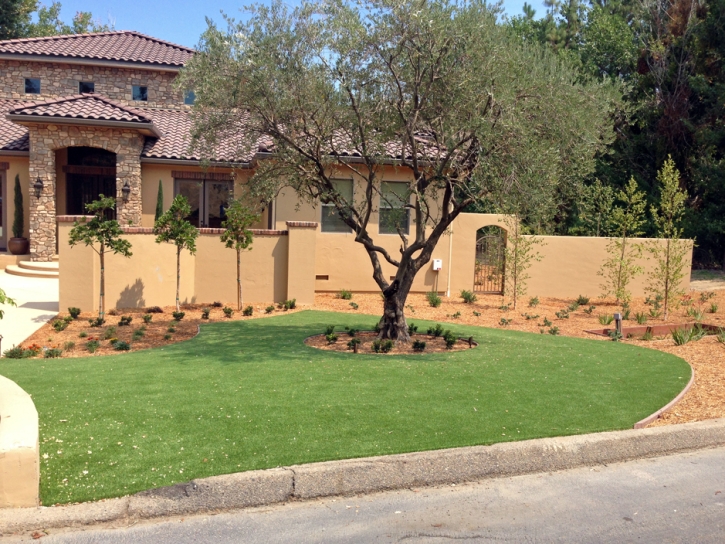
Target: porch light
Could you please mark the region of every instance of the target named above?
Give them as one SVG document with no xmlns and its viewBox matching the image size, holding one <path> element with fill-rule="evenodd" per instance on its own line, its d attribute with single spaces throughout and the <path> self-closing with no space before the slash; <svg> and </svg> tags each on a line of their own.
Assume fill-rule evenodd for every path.
<svg viewBox="0 0 725 544">
<path fill-rule="evenodd" d="M 125 181 L 125 182 L 121 190 L 122 194 L 123 201 L 128 201 L 131 192 L 131 188 L 128 181 Z"/>
<path fill-rule="evenodd" d="M 33 186 L 34 191 L 35 189 L 35 193 L 36 197 L 40 197 L 41 194 L 44 187 L 43 181 L 42 181 L 40 177 L 38 177 L 34 183 Z"/>
</svg>

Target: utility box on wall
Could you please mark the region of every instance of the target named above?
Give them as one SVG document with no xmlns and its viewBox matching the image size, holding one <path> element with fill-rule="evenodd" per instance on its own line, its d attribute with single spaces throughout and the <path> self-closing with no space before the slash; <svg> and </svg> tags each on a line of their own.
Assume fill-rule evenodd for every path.
<svg viewBox="0 0 725 544">
<path fill-rule="evenodd" d="M 442 270 L 442 259 L 433 259 L 433 263 L 432 267 L 433 271 L 438 271 Z"/>
</svg>

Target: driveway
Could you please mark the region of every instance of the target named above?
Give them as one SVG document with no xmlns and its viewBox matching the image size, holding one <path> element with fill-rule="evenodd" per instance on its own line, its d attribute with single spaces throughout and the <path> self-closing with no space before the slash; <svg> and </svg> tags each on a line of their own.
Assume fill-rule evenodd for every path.
<svg viewBox="0 0 725 544">
<path fill-rule="evenodd" d="M 6 305 L 2 306 L 5 312 L 4 319 L 0 320 L 0 335 L 2 335 L 2 347 L 3 351 L 21 343 L 45 323 L 59 312 L 59 284 L 58 279 L 38 278 L 29 278 L 7 274 L 4 270 L 0 270 L 0 286 L 6 293 L 10 297 L 16 301 L 17 307 Z"/>
</svg>

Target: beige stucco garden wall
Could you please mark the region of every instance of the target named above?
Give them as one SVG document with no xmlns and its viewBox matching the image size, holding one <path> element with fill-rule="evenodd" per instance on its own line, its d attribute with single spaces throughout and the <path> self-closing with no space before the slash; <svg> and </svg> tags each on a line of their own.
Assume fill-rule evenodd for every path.
<svg viewBox="0 0 725 544">
<path fill-rule="evenodd" d="M 39 444 L 38 413 L 30 396 L 14 382 L 0 375 L 0 508 L 21 507 L 33 507 L 38 505 L 39 499 Z"/>
</svg>

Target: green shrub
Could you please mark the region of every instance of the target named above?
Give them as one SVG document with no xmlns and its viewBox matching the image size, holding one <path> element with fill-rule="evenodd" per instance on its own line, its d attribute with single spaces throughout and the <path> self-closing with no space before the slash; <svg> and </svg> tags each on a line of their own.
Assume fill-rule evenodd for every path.
<svg viewBox="0 0 725 544">
<path fill-rule="evenodd" d="M 563 309 L 563 310 L 555 312 L 556 317 L 560 319 L 568 319 L 569 317 L 569 312 L 567 309 Z"/>
<path fill-rule="evenodd" d="M 456 319 L 460 318 L 462 312 L 458 311 L 456 312 L 450 316 L 451 318 Z"/>
<path fill-rule="evenodd" d="M 212 303 L 212 307 L 215 308 L 222 308 L 223 306 L 222 302 L 216 301 Z"/>
<path fill-rule="evenodd" d="M 212 310 L 208 307 L 204 307 L 206 308 L 202 308 L 201 312 L 201 318 L 204 319 L 209 319 L 210 311 Z"/>
<path fill-rule="evenodd" d="M 44 354 L 44 358 L 57 358 L 61 357 L 62 354 L 62 350 L 58 348 L 50 348 L 45 350 Z"/>
<path fill-rule="evenodd" d="M 129 351 L 130 349 L 130 345 L 128 342 L 122 341 L 116 341 L 113 346 L 114 350 L 121 351 Z"/>
<path fill-rule="evenodd" d="M 352 299 L 352 294 L 351 290 L 341 289 L 337 295 L 337 298 L 345 300 L 349 300 Z"/>
<path fill-rule="evenodd" d="M 701 292 L 699 297 L 700 303 L 704 304 L 713 298 L 714 298 L 715 294 L 714 292 Z"/>
<path fill-rule="evenodd" d="M 185 312 L 179 311 L 173 311 L 172 314 L 173 319 L 178 322 L 182 320 L 184 318 L 185 314 Z"/>
<path fill-rule="evenodd" d="M 424 341 L 415 340 L 412 345 L 412 349 L 417 352 L 421 352 L 425 350 L 426 344 L 426 342 Z"/>
<path fill-rule="evenodd" d="M 418 330 L 418 326 L 412 323 L 409 323 L 408 326 L 408 333 L 411 337 L 412 336 L 416 334 Z"/>
<path fill-rule="evenodd" d="M 531 315 L 527 313 L 522 314 L 522 316 L 527 320 L 534 320 L 539 318 L 539 316 L 538 314 L 534 315 Z"/>
<path fill-rule="evenodd" d="M 568 306 L 567 310 L 572 312 L 577 310 L 580 306 L 580 305 L 577 301 L 573 302 Z"/>
<path fill-rule="evenodd" d="M 89 334 L 85 331 L 81 331 L 78 336 L 80 337 L 78 338 L 86 338 L 88 335 Z"/>
<path fill-rule="evenodd" d="M 153 316 L 152 314 L 144 314 L 142 317 L 143 320 L 145 324 L 151 323 Z"/>
<path fill-rule="evenodd" d="M 598 317 L 599 323 L 603 325 L 610 325 L 613 321 L 614 319 L 612 315 L 608 314 L 600 314 Z"/>
<path fill-rule="evenodd" d="M 168 340 L 167 341 L 171 339 L 172 337 L 172 335 L 167 333 L 167 334 L 164 335 L 164 340 Z"/>
<path fill-rule="evenodd" d="M 624 307 L 621 312 L 622 318 L 623 321 L 631 319 L 630 318 L 631 311 L 629 307 Z"/>
<path fill-rule="evenodd" d="M 684 345 L 691 340 L 691 329 L 687 328 L 681 329 L 676 329 L 672 331 L 672 337 L 675 344 L 679 346 Z"/>
<path fill-rule="evenodd" d="M 345 327 L 346 330 L 348 335 L 352 337 L 355 337 L 358 332 L 359 332 L 358 329 L 347 327 Z"/>
<path fill-rule="evenodd" d="M 77 319 L 82 311 L 79 308 L 75 307 L 68 307 L 68 312 L 72 319 Z"/>
<path fill-rule="evenodd" d="M 104 331 L 103 338 L 105 340 L 112 338 L 116 335 L 116 327 L 112 326 L 110 326 Z"/>
<path fill-rule="evenodd" d="M 464 302 L 469 304 L 477 301 L 477 295 L 471 291 L 467 290 L 462 290 L 460 294 L 460 295 Z"/>
<path fill-rule="evenodd" d="M 637 323 L 641 325 L 646 323 L 647 321 L 647 316 L 644 312 L 639 312 L 635 314 L 635 319 Z"/>
<path fill-rule="evenodd" d="M 133 332 L 132 336 L 132 340 L 134 341 L 138 341 L 139 340 L 145 336 L 145 331 L 141 329 L 138 329 Z"/>
<path fill-rule="evenodd" d="M 91 327 L 100 327 L 105 323 L 105 319 L 98 317 L 96 318 L 92 318 L 88 320 Z"/>
<path fill-rule="evenodd" d="M 355 350 L 357 346 L 361 344 L 361 340 L 358 338 L 353 338 L 347 342 L 347 348 L 351 350 Z"/>
<path fill-rule="evenodd" d="M 553 326 L 548 329 L 548 333 L 555 336 L 560 334 L 559 327 L 555 326 Z"/>
<path fill-rule="evenodd" d="M 69 323 L 64 320 L 60 319 L 57 319 L 53 321 L 52 326 L 55 331 L 60 332 L 67 328 L 68 324 Z"/>
<path fill-rule="evenodd" d="M 588 315 L 592 315 L 593 311 L 597 308 L 595 307 L 597 306 L 591 305 L 589 307 L 583 310 L 584 313 Z"/>
<path fill-rule="evenodd" d="M 443 327 L 439 324 L 435 324 L 437 325 L 428 328 L 427 333 L 427 334 L 432 336 L 437 337 L 441 336 L 443 333 Z"/>
<path fill-rule="evenodd" d="M 325 335 L 333 334 L 334 333 L 335 325 L 327 325 L 325 328 Z"/>
<path fill-rule="evenodd" d="M 648 328 L 642 336 L 641 339 L 645 341 L 651 341 L 653 338 L 653 334 L 651 330 L 651 329 Z"/>
<path fill-rule="evenodd" d="M 285 300 L 283 303 L 283 307 L 285 311 L 293 309 L 297 308 L 296 307 L 296 299 L 292 299 L 290 300 Z"/>
<path fill-rule="evenodd" d="M 249 305 L 244 308 L 242 313 L 243 313 L 244 316 L 252 316 L 253 314 L 254 309 L 253 306 Z"/>
<path fill-rule="evenodd" d="M 443 333 L 443 338 L 446 344 L 446 349 L 450 349 L 455 345 L 458 340 L 456 336 L 449 330 L 446 330 L 444 334 Z"/>
<path fill-rule="evenodd" d="M 85 346 L 87 350 L 91 353 L 95 353 L 95 351 L 99 348 L 100 344 L 98 340 L 91 340 L 87 342 L 86 342 Z"/>
<path fill-rule="evenodd" d="M 618 341 L 622 340 L 622 333 L 616 329 L 608 331 L 608 335 L 612 341 L 618 342 Z"/>
<path fill-rule="evenodd" d="M 510 308 L 510 304 L 507 304 L 499 306 L 499 310 L 504 311 L 508 311 Z"/>
<path fill-rule="evenodd" d="M 512 318 L 507 319 L 502 317 L 500 320 L 499 324 L 502 326 L 507 326 L 512 322 Z"/>
<path fill-rule="evenodd" d="M 372 348 L 375 353 L 387 353 L 391 351 L 394 345 L 393 340 L 375 340 L 372 344 Z"/>
<path fill-rule="evenodd" d="M 327 339 L 328 344 L 332 344 L 338 341 L 338 335 L 331 333 L 325 335 L 326 341 Z"/>
<path fill-rule="evenodd" d="M 359 308 L 358 304 L 354 302 L 350 302 L 349 304 L 350 306 L 353 310 L 357 310 Z"/>
<path fill-rule="evenodd" d="M 475 311 L 472 312 L 474 316 L 478 317 L 481 316 L 481 313 L 477 311 L 473 310 Z"/>
<path fill-rule="evenodd" d="M 174 333 L 176 332 L 176 328 L 172 325 L 171 325 L 167 328 L 167 332 L 170 333 Z"/>
<path fill-rule="evenodd" d="M 30 350 L 26 350 L 20 346 L 15 346 L 11 348 L 6 350 L 5 350 L 3 354 L 5 358 L 12 359 L 20 359 L 29 358 L 33 356 L 32 352 Z"/>
<path fill-rule="evenodd" d="M 118 324 L 120 326 L 130 326 L 130 322 L 131 323 L 133 318 L 130 316 L 122 316 Z"/>
<path fill-rule="evenodd" d="M 68 341 L 64 343 L 63 349 L 66 351 L 70 351 L 74 349 L 75 347 L 75 342 L 73 341 Z"/>
<path fill-rule="evenodd" d="M 440 306 L 442 302 L 442 300 L 438 294 L 434 291 L 431 291 L 426 293 L 426 297 L 428 302 L 430 306 L 436 308 Z"/>
<path fill-rule="evenodd" d="M 265 312 L 266 314 L 270 314 L 274 312 L 275 307 L 272 305 L 265 307 Z"/>
<path fill-rule="evenodd" d="M 552 322 L 545 317 L 544 318 L 542 326 L 545 327 L 550 327 L 552 326 Z"/>
<path fill-rule="evenodd" d="M 230 318 L 231 318 L 234 312 L 234 310 L 230 307 L 224 307 L 223 310 L 225 317 Z"/>
<path fill-rule="evenodd" d="M 704 319 L 704 313 L 701 308 L 691 307 L 687 309 L 687 315 L 693 318 L 696 322 L 700 322 Z"/>
<path fill-rule="evenodd" d="M 717 333 L 716 335 L 716 339 L 719 343 L 724 344 L 725 344 L 725 329 L 721 328 L 719 328 Z"/>
<path fill-rule="evenodd" d="M 713 314 L 717 312 L 718 310 L 718 305 L 714 303 L 711 303 L 711 304 L 708 311 Z"/>
<path fill-rule="evenodd" d="M 660 317 L 662 313 L 661 311 L 655 308 L 651 308 L 649 312 L 649 316 L 652 318 L 656 319 Z"/>
<path fill-rule="evenodd" d="M 586 296 L 579 295 L 575 302 L 578 306 L 585 306 L 585 305 L 589 304 L 590 298 Z"/>
<path fill-rule="evenodd" d="M 529 299 L 528 306 L 532 308 L 535 308 L 540 302 L 538 298 L 539 297 L 533 297 Z"/>
</svg>

